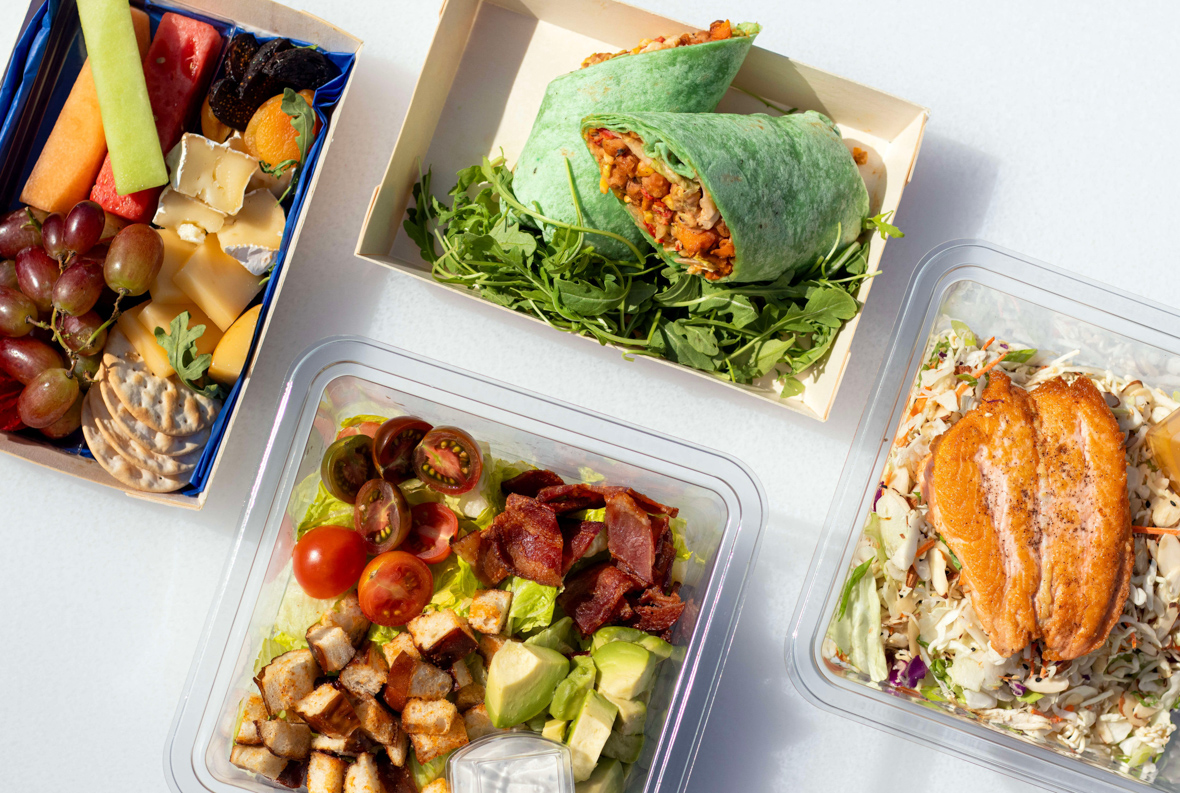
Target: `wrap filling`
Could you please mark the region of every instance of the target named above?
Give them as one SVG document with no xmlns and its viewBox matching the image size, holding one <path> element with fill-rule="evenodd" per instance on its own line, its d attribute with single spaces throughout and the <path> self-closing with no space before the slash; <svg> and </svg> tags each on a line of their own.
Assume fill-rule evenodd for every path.
<svg viewBox="0 0 1180 793">
<path fill-rule="evenodd" d="M 667 37 L 663 36 L 653 39 L 642 39 L 637 47 L 615 53 L 595 53 L 584 60 L 580 68 L 586 68 L 619 57 L 716 41 L 748 35 L 747 31 L 740 26 L 734 28 L 728 20 L 718 20 L 713 22 L 707 30 L 702 30 L 695 33 L 684 33 L 677 37 Z"/>
</svg>

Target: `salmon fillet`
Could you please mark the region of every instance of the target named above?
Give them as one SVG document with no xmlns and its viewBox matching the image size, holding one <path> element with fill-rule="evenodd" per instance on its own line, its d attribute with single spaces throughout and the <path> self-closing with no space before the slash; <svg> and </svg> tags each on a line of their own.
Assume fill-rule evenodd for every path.
<svg viewBox="0 0 1180 793">
<path fill-rule="evenodd" d="M 1121 612 L 1129 590 L 1133 548 L 1122 432 L 1099 390 L 1084 376 L 1069 384 L 1059 377 L 1030 392 L 1013 386 L 1006 374 L 993 371 L 978 405 L 938 439 L 920 469 L 920 483 L 931 521 L 961 562 L 965 588 L 994 649 L 1007 658 L 1035 640 L 1042 640 L 1046 660 L 1071 660 L 1101 647 Z"/>
</svg>

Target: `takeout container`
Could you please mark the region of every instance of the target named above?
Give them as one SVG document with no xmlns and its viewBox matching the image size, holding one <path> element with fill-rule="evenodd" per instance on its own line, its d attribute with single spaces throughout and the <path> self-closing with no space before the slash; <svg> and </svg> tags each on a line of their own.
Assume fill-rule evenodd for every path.
<svg viewBox="0 0 1180 793">
<path fill-rule="evenodd" d="M 262 310 L 245 371 L 228 396 L 190 485 L 174 494 L 154 494 L 131 490 L 113 478 L 91 457 L 80 434 L 69 443 L 51 443 L 36 433 L 0 433 L 1 452 L 151 501 L 199 510 L 207 499 L 208 487 L 219 464 L 224 440 L 233 427 L 236 404 L 249 383 L 252 364 L 268 327 L 271 309 L 278 296 L 304 224 L 304 209 L 310 200 L 320 176 L 320 164 L 332 140 L 355 70 L 355 63 L 363 41 L 318 18 L 270 0 L 189 0 L 158 2 L 151 0 L 131 0 L 132 4 L 155 15 L 172 10 L 210 22 L 222 32 L 223 46 L 235 32 L 246 31 L 269 37 L 279 36 L 314 44 L 327 51 L 352 56 L 328 121 L 312 146 L 287 220 L 283 244 L 272 276 L 262 293 Z M 19 194 L 86 56 L 75 0 L 33 0 L 27 28 L 18 41 L 0 87 L 0 208 L 4 213 L 19 205 Z"/>
<path fill-rule="evenodd" d="M 308 350 L 292 368 L 283 386 L 273 429 L 195 659 L 165 747 L 165 770 L 171 790 L 187 793 L 274 789 L 228 763 L 238 701 L 253 688 L 253 665 L 275 619 L 282 595 L 291 579 L 290 561 L 294 540 L 287 509 L 297 484 L 318 473 L 323 452 L 344 419 L 359 415 L 414 414 L 434 424 L 457 425 L 489 445 L 494 457 L 550 468 L 569 481 L 583 481 L 580 469 L 590 468 L 610 482 L 625 483 L 659 501 L 680 506 L 689 547 L 703 555 L 703 563 L 693 564 L 680 594 L 688 604 L 672 640 L 686 649 L 683 659 L 664 661 L 649 706 L 648 739 L 626 790 L 670 793 L 684 789 L 740 612 L 747 574 L 754 560 L 767 511 L 765 493 L 751 472 L 731 457 L 363 339 L 331 338 Z"/>
<path fill-rule="evenodd" d="M 1077 350 L 1071 364 L 1098 366 L 1171 392 L 1180 387 L 1180 316 L 1167 308 L 978 240 L 947 242 L 929 253 L 913 274 L 881 368 L 844 469 L 801 595 L 786 649 L 788 672 L 801 693 L 816 706 L 1035 784 L 1059 791 L 1124 791 L 1149 789 L 1143 782 L 1109 770 L 1106 766 L 974 721 L 963 710 L 952 714 L 895 688 L 874 686 L 867 677 L 830 666 L 820 653 L 824 637 L 839 602 L 850 565 L 918 371 L 926 357 L 930 338 L 947 329 L 951 318 L 963 320 L 979 338 L 993 337 L 1034 347 L 1051 357 Z M 1180 749 L 1173 742 L 1161 757 L 1152 790 L 1180 792 Z"/>
<path fill-rule="evenodd" d="M 641 38 L 695 31 L 709 24 L 688 25 L 611 0 L 554 0 L 524 3 L 513 0 L 447 0 L 384 178 L 374 194 L 356 250 L 358 256 L 481 301 L 478 296 L 462 288 L 438 283 L 401 227 L 413 185 L 427 168 L 433 169 L 436 196 L 446 196 L 458 170 L 502 151 L 513 165 L 527 138 L 548 82 L 575 69 L 591 53 L 633 48 Z M 838 123 L 847 144 L 868 151 L 868 162 L 860 169 L 870 192 L 872 213 L 896 210 L 916 160 L 929 111 L 915 104 L 754 46 L 733 84 L 779 105 L 822 111 Z M 859 315 L 843 328 L 826 358 L 800 379 L 806 385 L 803 394 L 784 400 L 770 375 L 751 386 L 739 385 L 657 358 L 649 359 L 773 402 L 823 421 L 827 418 L 847 365 Z M 731 88 L 717 112 L 771 112 L 762 103 Z M 875 235 L 869 249 L 868 272 L 877 271 L 885 242 Z M 856 297 L 863 304 L 874 279 L 865 279 Z M 498 307 L 541 324 L 542 320 Z"/>
</svg>

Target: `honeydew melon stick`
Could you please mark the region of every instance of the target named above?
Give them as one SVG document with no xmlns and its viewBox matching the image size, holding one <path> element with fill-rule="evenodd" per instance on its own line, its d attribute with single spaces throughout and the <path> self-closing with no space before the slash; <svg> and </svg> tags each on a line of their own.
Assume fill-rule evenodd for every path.
<svg viewBox="0 0 1180 793">
<path fill-rule="evenodd" d="M 78 0 L 77 5 L 96 89 L 116 187 L 122 195 L 166 184 L 168 177 L 149 97 L 129 6 L 126 0 Z"/>
</svg>

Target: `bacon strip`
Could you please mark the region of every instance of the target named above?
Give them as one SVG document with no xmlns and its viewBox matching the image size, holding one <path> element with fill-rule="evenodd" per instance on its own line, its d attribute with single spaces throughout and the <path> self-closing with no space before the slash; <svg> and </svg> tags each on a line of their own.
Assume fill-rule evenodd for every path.
<svg viewBox="0 0 1180 793">
<path fill-rule="evenodd" d="M 586 551 L 593 543 L 601 531 L 605 529 L 606 524 L 598 521 L 567 521 L 561 525 L 564 544 L 563 548 L 562 571 L 563 575 L 569 572 L 570 568 L 585 555 Z"/>
<path fill-rule="evenodd" d="M 667 592 L 671 584 L 672 566 L 676 557 L 676 550 L 670 526 L 670 519 L 666 516 L 659 515 L 652 517 L 652 533 L 656 538 L 655 549 L 655 560 L 653 564 L 653 578 L 654 584 L 661 592 Z"/>
<path fill-rule="evenodd" d="M 629 624 L 638 629 L 659 634 L 670 630 L 682 616 L 686 604 L 681 600 L 678 593 L 666 595 L 654 588 L 649 588 L 633 604 L 634 616 Z"/>
<path fill-rule="evenodd" d="M 589 636 L 610 621 L 622 604 L 626 604 L 625 595 L 640 588 L 636 582 L 612 564 L 604 563 L 591 568 L 567 581 L 565 590 L 559 598 L 562 608 L 573 620 L 583 635 Z"/>
<path fill-rule="evenodd" d="M 509 561 L 509 565 L 517 575 L 547 586 L 562 586 L 562 566 L 563 540 L 554 512 L 531 498 L 512 493 L 508 498 L 506 510 L 495 519 L 489 530 L 494 532 Z"/>
<path fill-rule="evenodd" d="M 647 588 L 654 583 L 655 541 L 652 521 L 648 514 L 642 510 L 630 495 L 621 491 L 610 494 L 606 499 L 605 520 L 607 528 L 608 547 L 612 556 L 622 569 Z"/>
<path fill-rule="evenodd" d="M 524 472 L 502 483 L 500 488 L 504 494 L 518 494 L 532 498 L 536 498 L 540 491 L 545 488 L 564 485 L 564 481 L 561 476 L 552 471 L 544 469 L 533 469 Z"/>
<path fill-rule="evenodd" d="M 629 496 L 649 514 L 663 514 L 675 518 L 678 514 L 678 508 L 666 506 L 628 487 L 582 484 L 571 484 L 544 488 L 535 495 L 539 502 L 548 505 L 560 514 L 583 509 L 595 509 L 604 507 L 607 499 L 610 495 L 622 493 Z"/>
</svg>

